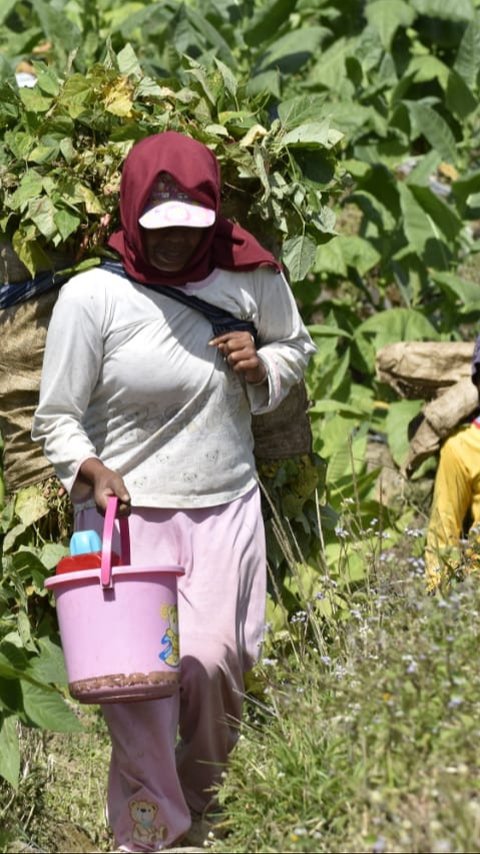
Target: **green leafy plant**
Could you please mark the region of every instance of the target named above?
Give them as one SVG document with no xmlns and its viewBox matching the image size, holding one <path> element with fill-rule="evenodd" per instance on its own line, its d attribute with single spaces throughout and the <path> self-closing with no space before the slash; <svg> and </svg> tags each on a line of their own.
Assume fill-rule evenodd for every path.
<svg viewBox="0 0 480 854">
<path fill-rule="evenodd" d="M 68 550 L 57 541 L 61 538 L 64 512 L 55 497 L 53 485 L 48 482 L 40 487 L 30 487 L 20 492 L 4 507 L 0 520 L 1 571 L 0 579 L 0 775 L 13 787 L 17 787 L 20 769 L 20 750 L 18 736 L 18 723 L 53 730 L 67 732 L 78 731 L 81 727 L 75 715 L 65 700 L 66 677 L 62 653 L 59 643 L 54 613 L 49 603 L 44 582 L 59 559 Z M 58 523 L 52 531 L 54 519 Z"/>
</svg>

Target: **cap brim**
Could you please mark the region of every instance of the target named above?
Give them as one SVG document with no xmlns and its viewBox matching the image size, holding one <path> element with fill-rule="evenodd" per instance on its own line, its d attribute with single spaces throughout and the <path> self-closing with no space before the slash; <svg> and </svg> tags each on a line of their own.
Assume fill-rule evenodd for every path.
<svg viewBox="0 0 480 854">
<path fill-rule="evenodd" d="M 139 224 L 146 229 L 157 229 L 176 226 L 194 227 L 203 228 L 210 227 L 215 221 L 216 216 L 215 211 L 201 206 L 177 201 L 168 201 L 156 206 L 145 212 L 139 219 Z"/>
</svg>

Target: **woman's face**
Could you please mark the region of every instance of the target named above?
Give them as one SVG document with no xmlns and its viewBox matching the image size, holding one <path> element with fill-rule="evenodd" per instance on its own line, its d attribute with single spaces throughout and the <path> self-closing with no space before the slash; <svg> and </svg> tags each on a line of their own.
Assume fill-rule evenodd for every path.
<svg viewBox="0 0 480 854">
<path fill-rule="evenodd" d="M 186 266 L 201 242 L 207 229 L 182 226 L 175 226 L 157 229 L 143 229 L 144 242 L 148 263 L 152 266 L 162 271 L 172 273 L 179 272 Z"/>
</svg>

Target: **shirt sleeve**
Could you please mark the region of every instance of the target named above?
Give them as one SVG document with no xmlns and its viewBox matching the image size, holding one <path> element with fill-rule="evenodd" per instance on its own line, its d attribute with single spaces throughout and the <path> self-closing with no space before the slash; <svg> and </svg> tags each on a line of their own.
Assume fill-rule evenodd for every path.
<svg viewBox="0 0 480 854">
<path fill-rule="evenodd" d="M 105 313 L 105 291 L 84 274 L 80 274 L 63 286 L 53 311 L 47 334 L 40 389 L 39 404 L 34 415 L 32 431 L 32 439 L 41 443 L 45 455 L 53 466 L 60 480 L 75 501 L 87 500 L 92 490 L 75 483 L 79 468 L 85 459 L 98 456 L 82 425 L 82 421 L 101 371 L 103 351 L 102 324 Z"/>
<path fill-rule="evenodd" d="M 267 373 L 267 381 L 258 385 L 246 384 L 251 408 L 253 414 L 260 414 L 274 410 L 286 396 L 291 387 L 302 379 L 309 360 L 316 348 L 302 320 L 290 287 L 283 274 L 261 269 L 256 272 L 256 293 L 258 309 L 258 355 L 266 367 Z"/>
</svg>

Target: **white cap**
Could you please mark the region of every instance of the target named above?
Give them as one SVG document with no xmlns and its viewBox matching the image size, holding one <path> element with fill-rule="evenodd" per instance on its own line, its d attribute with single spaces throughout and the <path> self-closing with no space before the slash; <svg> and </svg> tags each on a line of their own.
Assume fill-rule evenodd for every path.
<svg viewBox="0 0 480 854">
<path fill-rule="evenodd" d="M 175 226 L 179 226 L 205 228 L 211 226 L 215 222 L 216 214 L 214 210 L 204 207 L 190 198 L 187 194 L 183 192 L 168 174 L 162 173 L 157 180 L 146 208 L 139 220 L 139 224 L 146 229 L 157 229 Z"/>
</svg>

